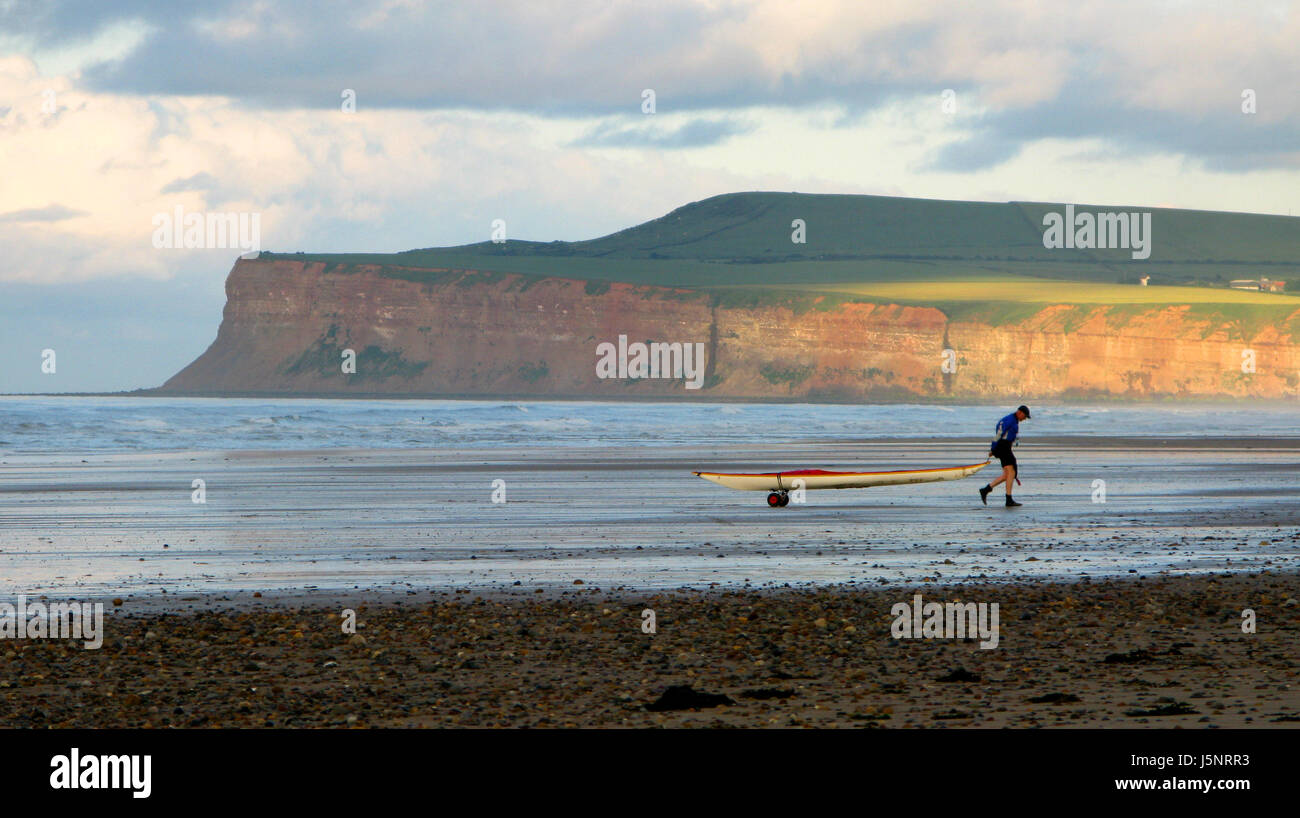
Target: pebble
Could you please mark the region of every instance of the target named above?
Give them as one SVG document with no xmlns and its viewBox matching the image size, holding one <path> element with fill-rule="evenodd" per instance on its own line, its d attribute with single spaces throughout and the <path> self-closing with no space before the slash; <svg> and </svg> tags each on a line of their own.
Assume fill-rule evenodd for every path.
<svg viewBox="0 0 1300 818">
<path fill-rule="evenodd" d="M 1217 728 L 1234 728 L 1300 711 L 1282 685 L 1300 664 L 1300 642 L 1273 628 L 1235 639 L 1224 618 L 1254 604 L 1296 607 L 1294 575 L 1274 573 L 1091 581 L 1072 585 L 926 586 L 936 601 L 1002 601 L 1001 646 L 983 651 L 975 640 L 891 639 L 889 610 L 912 593 L 895 587 L 650 592 L 629 590 L 607 593 L 594 605 L 588 592 L 547 598 L 525 589 L 476 596 L 446 594 L 430 602 L 370 605 L 365 634 L 340 634 L 338 613 L 346 604 L 262 607 L 226 600 L 227 608 L 152 607 L 115 618 L 102 649 L 87 652 L 60 640 L 0 640 L 0 724 L 16 728 L 266 727 L 659 726 L 769 726 L 860 727 L 885 719 L 897 726 L 1194 727 L 1208 714 Z M 660 612 L 658 634 L 643 634 L 638 613 L 647 608 Z M 687 709 L 648 709 L 675 687 Z M 789 698 L 745 695 L 775 690 Z"/>
</svg>

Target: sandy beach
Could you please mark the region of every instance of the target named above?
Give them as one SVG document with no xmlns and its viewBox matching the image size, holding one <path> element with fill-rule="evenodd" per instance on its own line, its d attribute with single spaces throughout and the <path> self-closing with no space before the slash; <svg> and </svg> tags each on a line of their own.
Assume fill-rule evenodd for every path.
<svg viewBox="0 0 1300 818">
<path fill-rule="evenodd" d="M 1295 440 L 1063 439 L 1022 445 L 1021 509 L 980 505 L 976 489 L 997 472 L 993 466 L 963 481 L 872 489 L 808 492 L 806 504 L 768 510 L 761 492 L 734 492 L 693 477 L 690 470 L 764 470 L 806 467 L 869 469 L 923 468 L 981 461 L 984 441 L 837 442 L 758 445 L 197 452 L 6 456 L 0 468 L 0 594 L 43 593 L 80 599 L 315 590 L 534 587 L 565 588 L 576 579 L 605 588 L 655 589 L 989 581 L 1300 567 L 1300 483 Z M 195 480 L 203 480 L 205 503 L 194 503 Z M 498 485 L 506 502 L 492 502 Z"/>
<path fill-rule="evenodd" d="M 1298 723 L 1300 499 L 1295 440 L 1060 439 L 1021 446 L 1023 509 L 981 506 L 975 491 L 994 470 L 957 482 L 862 490 L 809 492 L 806 504 L 769 510 L 759 492 L 732 492 L 692 477 L 691 469 L 920 468 L 979 460 L 981 441 L 808 442 L 754 446 L 191 452 L 5 456 L 0 480 L 0 595 L 103 602 L 106 612 L 104 646 L 92 651 L 66 640 L 0 639 L 0 727 L 636 726 L 891 727 L 1287 727 Z M 999 605 L 999 642 L 990 650 L 969 638 L 894 638 L 892 608 L 918 594 L 928 601 Z M 356 633 L 344 632 L 343 609 L 356 611 Z M 1256 633 L 1241 629 L 1247 608 L 1255 611 Z M 204 480 L 205 503 L 193 503 L 194 480 Z M 655 633 L 642 631 L 645 610 L 654 611 Z"/>
</svg>

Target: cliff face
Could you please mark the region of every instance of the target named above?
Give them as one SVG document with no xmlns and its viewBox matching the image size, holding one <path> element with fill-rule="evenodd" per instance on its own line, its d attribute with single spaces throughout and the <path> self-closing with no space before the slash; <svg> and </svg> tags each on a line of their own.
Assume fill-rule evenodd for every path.
<svg viewBox="0 0 1300 818">
<path fill-rule="evenodd" d="M 1185 305 L 1124 312 L 1111 307 L 1046 306 L 1015 322 L 992 325 L 971 319 L 950 321 L 940 309 L 814 300 L 797 308 L 779 303 L 742 306 L 693 290 L 467 271 L 409 271 L 276 260 L 238 260 L 227 281 L 227 303 L 217 339 L 205 353 L 166 383 L 163 392 L 209 393 L 492 395 L 519 394 L 604 397 L 787 398 L 857 400 L 941 397 L 1011 400 L 1063 396 L 1293 397 L 1300 393 L 1300 347 L 1288 332 L 1272 326 L 1254 330 L 1201 317 Z M 620 334 L 634 342 L 701 343 L 706 353 L 702 389 L 687 389 L 683 379 L 598 379 L 598 344 L 618 344 Z M 1254 355 L 1254 373 L 1243 372 L 1243 349 Z M 355 353 L 355 372 L 344 372 L 345 349 Z M 944 349 L 952 349 L 955 371 L 944 372 Z"/>
</svg>

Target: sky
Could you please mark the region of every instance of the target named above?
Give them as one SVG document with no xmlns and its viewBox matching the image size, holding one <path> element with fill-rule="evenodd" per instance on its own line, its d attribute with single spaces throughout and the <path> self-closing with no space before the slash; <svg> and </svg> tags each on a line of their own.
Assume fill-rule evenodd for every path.
<svg viewBox="0 0 1300 818">
<path fill-rule="evenodd" d="M 696 0 L 433 3 L 396 0 L 298 3 L 264 0 L 0 0 L 0 393 L 125 390 L 160 385 L 214 341 L 224 303 L 224 278 L 241 250 L 157 247 L 158 219 L 176 212 L 258 214 L 261 250 L 318 252 L 391 251 L 484 241 L 499 218 L 511 239 L 574 240 L 604 236 L 712 195 L 745 190 L 857 193 L 984 201 L 1024 200 L 1300 214 L 1300 16 L 1295 3 L 985 0 L 978 3 L 874 0 Z"/>
</svg>

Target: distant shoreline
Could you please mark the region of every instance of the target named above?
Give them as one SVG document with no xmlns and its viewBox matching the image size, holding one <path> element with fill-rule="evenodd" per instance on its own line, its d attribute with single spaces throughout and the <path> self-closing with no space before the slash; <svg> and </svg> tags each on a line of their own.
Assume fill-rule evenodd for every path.
<svg viewBox="0 0 1300 818">
<path fill-rule="evenodd" d="M 986 405 L 1021 402 L 1063 405 L 1111 404 L 1125 406 L 1156 405 L 1199 407 L 1222 407 L 1240 410 L 1245 406 L 1275 407 L 1300 406 L 1296 401 L 1276 398 L 1240 398 L 1229 396 L 1217 398 L 1183 398 L 1155 396 L 1136 398 L 1113 396 L 1044 397 L 1031 395 L 998 399 L 937 399 L 932 397 L 911 399 L 887 398 L 865 400 L 795 397 L 767 397 L 761 398 L 716 396 L 705 399 L 682 395 L 615 396 L 611 395 L 502 393 L 498 394 L 450 393 L 314 392 L 310 393 L 161 391 L 156 388 L 131 391 L 44 393 L 0 393 L 0 398 L 55 397 L 255 399 L 266 400 L 385 400 L 485 402 L 495 401 L 622 403 L 752 404 L 757 405 L 780 404 L 889 406 L 894 405 L 949 406 Z"/>
</svg>

